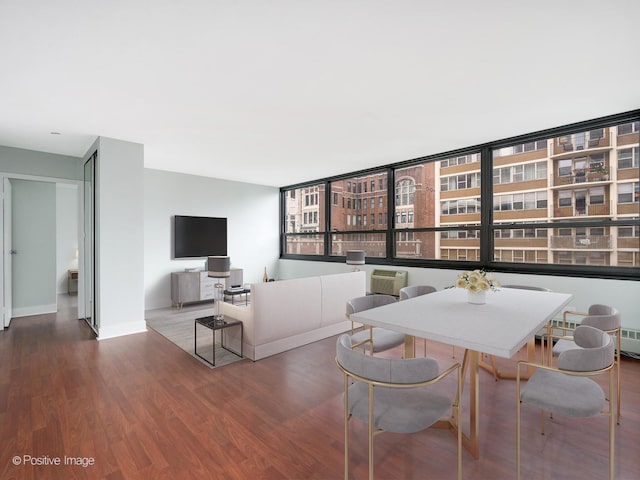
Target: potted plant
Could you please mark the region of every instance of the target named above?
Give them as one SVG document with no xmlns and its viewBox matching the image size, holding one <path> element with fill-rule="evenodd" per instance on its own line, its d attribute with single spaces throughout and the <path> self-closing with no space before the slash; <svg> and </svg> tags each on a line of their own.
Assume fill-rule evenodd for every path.
<svg viewBox="0 0 640 480">
<path fill-rule="evenodd" d="M 597 181 L 608 180 L 608 172 L 604 164 L 603 163 L 599 163 L 597 164 L 596 164 L 591 167 L 591 171 L 594 175 L 594 181 Z"/>
</svg>

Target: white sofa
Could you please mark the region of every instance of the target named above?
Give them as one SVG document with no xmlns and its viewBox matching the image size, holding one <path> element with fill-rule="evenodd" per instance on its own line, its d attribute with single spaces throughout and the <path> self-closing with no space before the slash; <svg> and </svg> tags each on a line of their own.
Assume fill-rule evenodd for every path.
<svg viewBox="0 0 640 480">
<path fill-rule="evenodd" d="M 226 316 L 242 321 L 244 331 L 243 354 L 254 361 L 347 331 L 351 328 L 351 323 L 346 316 L 346 303 L 349 299 L 366 294 L 366 273 L 362 271 L 253 284 L 251 284 L 250 306 L 222 303 L 221 312 Z M 235 337 L 234 328 L 226 331 Z M 232 337 L 228 340 L 233 345 L 236 340 Z"/>
</svg>

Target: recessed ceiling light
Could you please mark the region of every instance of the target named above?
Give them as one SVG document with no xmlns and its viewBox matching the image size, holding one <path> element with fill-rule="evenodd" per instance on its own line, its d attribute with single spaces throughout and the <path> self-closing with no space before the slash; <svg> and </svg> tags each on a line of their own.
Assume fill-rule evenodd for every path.
<svg viewBox="0 0 640 480">
<path fill-rule="evenodd" d="M 62 135 L 60 134 L 62 133 L 53 131 L 49 133 L 52 135 Z"/>
</svg>

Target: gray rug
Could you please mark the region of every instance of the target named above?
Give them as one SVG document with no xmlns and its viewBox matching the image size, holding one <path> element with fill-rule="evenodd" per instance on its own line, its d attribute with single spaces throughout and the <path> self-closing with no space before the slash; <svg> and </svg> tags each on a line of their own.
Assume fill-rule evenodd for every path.
<svg viewBox="0 0 640 480">
<path fill-rule="evenodd" d="M 172 309 L 165 309 L 148 312 L 146 320 L 147 327 L 162 335 L 204 365 L 210 368 L 215 368 L 227 365 L 243 360 L 243 359 L 220 346 L 220 332 L 216 331 L 215 354 L 215 367 L 195 355 L 194 346 L 194 323 L 196 318 L 213 315 L 214 311 L 213 307 L 207 308 L 198 307 L 200 309 L 190 309 L 186 308 L 182 310 Z M 211 330 L 198 324 L 197 337 L 198 343 L 197 348 L 198 354 L 212 361 L 213 354 L 212 345 L 213 339 Z M 225 345 L 239 352 L 240 345 L 228 345 L 225 339 Z"/>
</svg>

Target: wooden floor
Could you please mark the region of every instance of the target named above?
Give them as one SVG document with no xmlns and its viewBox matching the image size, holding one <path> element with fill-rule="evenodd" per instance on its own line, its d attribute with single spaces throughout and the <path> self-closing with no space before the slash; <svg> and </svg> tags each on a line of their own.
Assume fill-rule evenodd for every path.
<svg viewBox="0 0 640 480">
<path fill-rule="evenodd" d="M 74 319 L 74 309 L 64 308 L 57 314 L 14 319 L 10 328 L 0 332 L 0 479 L 15 479 L 341 479 L 343 472 L 342 378 L 334 364 L 335 337 L 253 363 L 248 360 L 217 369 L 209 369 L 153 331 L 97 342 L 84 322 Z M 523 406 L 523 479 L 603 479 L 607 477 L 607 423 L 604 417 L 584 420 L 553 418 L 544 437 L 539 434 L 539 412 Z M 464 479 L 515 479 L 515 383 L 509 380 L 494 381 L 488 373 L 481 371 L 481 447 L 478 461 L 465 451 L 463 457 Z M 412 435 L 385 433 L 376 437 L 376 479 L 455 479 L 455 438 L 446 430 L 432 429 Z M 622 368 L 622 422 L 616 432 L 616 479 L 640 479 L 640 360 L 625 359 Z M 364 425 L 352 422 L 351 479 L 367 479 L 366 435 Z M 430 343 L 431 350 L 443 367 L 451 362 L 451 347 Z M 45 465 L 55 460 L 80 462 L 80 466 Z M 461 360 L 463 351 L 456 351 L 456 360 Z"/>
</svg>

